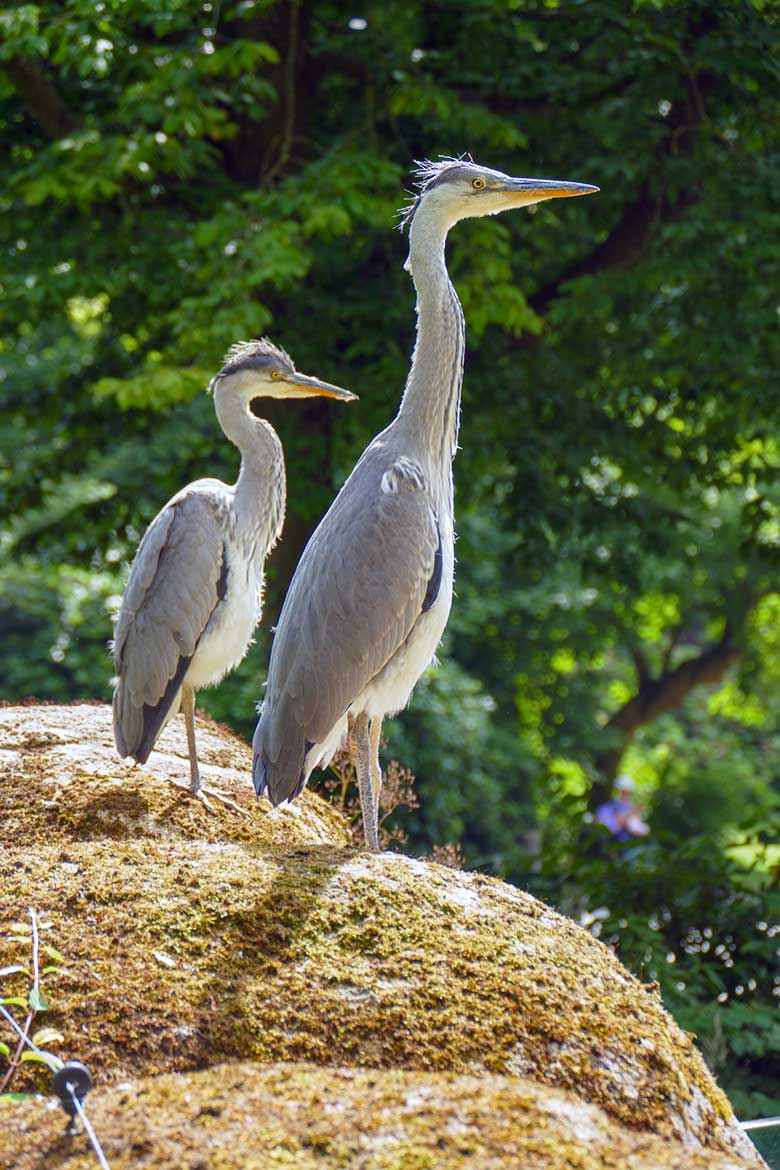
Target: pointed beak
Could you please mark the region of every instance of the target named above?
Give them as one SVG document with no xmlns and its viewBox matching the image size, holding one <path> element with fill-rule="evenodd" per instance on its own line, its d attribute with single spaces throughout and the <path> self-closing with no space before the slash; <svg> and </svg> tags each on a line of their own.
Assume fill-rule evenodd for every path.
<svg viewBox="0 0 780 1170">
<path fill-rule="evenodd" d="M 507 193 L 516 193 L 520 196 L 535 201 L 551 198 L 580 196 L 598 192 L 599 188 L 592 185 L 567 181 L 555 180 L 518 178 L 508 180 L 505 187 Z"/>
<path fill-rule="evenodd" d="M 283 377 L 284 382 L 293 386 L 300 390 L 303 396 L 324 396 L 347 402 L 357 400 L 358 396 L 337 386 L 296 371 Z"/>
</svg>

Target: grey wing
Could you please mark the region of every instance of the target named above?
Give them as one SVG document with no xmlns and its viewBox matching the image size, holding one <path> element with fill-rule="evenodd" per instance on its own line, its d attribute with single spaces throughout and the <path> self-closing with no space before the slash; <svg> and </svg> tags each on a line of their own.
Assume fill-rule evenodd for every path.
<svg viewBox="0 0 780 1170">
<path fill-rule="evenodd" d="M 442 566 L 441 536 L 421 468 L 410 459 L 399 459 L 383 475 L 371 474 L 369 483 L 350 484 L 351 491 L 342 493 L 305 550 L 286 599 L 273 645 L 266 698 L 254 741 L 256 755 L 255 782 L 259 792 L 266 783 L 275 804 L 299 792 L 304 758 L 310 746 L 324 740 L 355 698 L 380 671 L 408 637 L 421 614 L 433 604 L 441 582 Z"/>
<path fill-rule="evenodd" d="M 174 703 L 197 645 L 218 603 L 225 594 L 227 568 L 222 527 L 213 500 L 205 493 L 184 491 L 163 508 L 145 534 L 134 559 L 114 633 L 114 660 L 117 679 L 113 702 L 115 742 L 120 755 L 145 762 Z"/>
</svg>

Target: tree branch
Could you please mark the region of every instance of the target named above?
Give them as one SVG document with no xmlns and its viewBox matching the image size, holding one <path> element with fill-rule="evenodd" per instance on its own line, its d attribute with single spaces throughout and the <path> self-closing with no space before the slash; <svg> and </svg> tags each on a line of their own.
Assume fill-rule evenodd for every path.
<svg viewBox="0 0 780 1170">
<path fill-rule="evenodd" d="M 662 676 L 668 672 L 672 656 L 679 642 L 682 632 L 682 627 L 678 626 L 674 630 L 671 635 L 664 651 L 661 670 Z"/>
<path fill-rule="evenodd" d="M 680 218 L 699 197 L 696 191 L 687 192 L 674 200 L 667 200 L 664 195 L 654 192 L 649 182 L 645 181 L 634 199 L 625 207 L 620 219 L 606 239 L 587 256 L 574 263 L 529 298 L 528 303 L 539 316 L 546 316 L 553 301 L 562 295 L 563 285 L 582 276 L 594 275 L 606 271 L 621 271 L 634 267 L 644 258 L 659 227 Z"/>
<path fill-rule="evenodd" d="M 309 28 L 311 21 L 311 6 L 302 4 L 300 0 L 287 0 L 263 9 L 262 14 L 233 19 L 221 26 L 225 37 L 265 41 L 278 51 L 278 63 L 268 66 L 264 75 L 276 92 L 276 99 L 269 105 L 262 118 L 238 118 L 238 131 L 234 138 L 221 140 L 219 144 L 229 177 L 245 187 L 270 186 L 284 176 L 291 167 L 295 144 L 306 121 L 307 110 L 316 99 L 316 85 L 309 42 Z"/>
<path fill-rule="evenodd" d="M 646 683 L 650 678 L 650 670 L 648 660 L 639 648 L 634 648 L 631 652 L 632 657 L 637 674 L 637 677 L 640 687 Z"/>
<path fill-rule="evenodd" d="M 613 735 L 614 745 L 598 754 L 594 762 L 601 779 L 593 784 L 590 803 L 595 807 L 605 799 L 619 769 L 621 760 L 627 748 L 639 730 L 659 717 L 680 705 L 690 692 L 697 687 L 720 682 L 728 670 L 743 652 L 743 646 L 734 639 L 732 625 L 727 622 L 722 636 L 719 641 L 706 647 L 698 654 L 687 659 L 672 670 L 665 670 L 655 679 L 648 673 L 641 677 L 637 693 L 613 714 L 605 725 L 605 730 Z"/>
<path fill-rule="evenodd" d="M 635 266 L 645 257 L 660 226 L 678 220 L 700 197 L 700 192 L 693 187 L 674 198 L 669 198 L 663 185 L 646 178 L 633 200 L 626 205 L 618 222 L 606 238 L 587 256 L 575 262 L 529 298 L 529 304 L 539 316 L 545 316 L 553 302 L 563 294 L 563 286 L 579 277 L 607 271 L 621 271 Z M 688 79 L 686 99 L 674 105 L 668 119 L 667 130 L 655 153 L 660 165 L 670 157 L 689 157 L 693 154 L 701 126 L 706 119 L 703 96 L 714 87 L 717 79 L 713 74 L 705 73 Z M 538 339 L 536 335 L 525 335 L 514 344 L 526 346 Z"/>
<path fill-rule="evenodd" d="M 727 626 L 721 639 L 658 678 L 647 676 L 639 688 L 638 693 L 614 714 L 607 723 L 607 728 L 621 731 L 625 734 L 632 735 L 641 727 L 677 706 L 697 686 L 721 681 L 726 671 L 742 653 L 742 648 L 733 642 L 730 627 Z"/>
</svg>

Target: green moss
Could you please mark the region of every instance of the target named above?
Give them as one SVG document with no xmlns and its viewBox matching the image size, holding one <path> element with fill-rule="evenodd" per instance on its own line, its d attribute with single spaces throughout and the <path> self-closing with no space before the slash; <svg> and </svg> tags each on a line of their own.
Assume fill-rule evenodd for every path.
<svg viewBox="0 0 780 1170">
<path fill-rule="evenodd" d="M 334 1170 L 358 1166 L 364 1170 L 554 1170 L 736 1170 L 750 1162 L 622 1127 L 599 1110 L 564 1094 L 514 1078 L 359 1069 L 333 1070 L 304 1065 L 261 1066 L 244 1063 L 220 1066 L 198 1073 L 146 1078 L 122 1089 L 95 1091 L 88 1097 L 90 1117 L 113 1170 L 153 1166 L 157 1170 Z M 42 1164 L 61 1170 L 93 1170 L 94 1158 L 83 1135 L 69 1141 L 62 1138 L 62 1117 L 41 1104 L 13 1105 L 6 1110 L 3 1150 L 16 1170 L 38 1170 Z"/>
<path fill-rule="evenodd" d="M 200 1069 L 225 1061 L 296 1062 L 342 1070 L 370 1066 L 381 1081 L 399 1068 L 434 1076 L 523 1074 L 544 1085 L 572 1091 L 623 1125 L 672 1139 L 685 1132 L 713 1152 L 729 1150 L 737 1137 L 732 1113 L 692 1044 L 665 1012 L 655 991 L 641 986 L 595 938 L 530 897 L 498 881 L 392 855 L 369 856 L 338 847 L 347 834 L 342 822 L 309 793 L 299 814 L 279 818 L 261 801 L 247 822 L 232 814 L 210 815 L 191 801 L 173 803 L 149 771 L 116 765 L 107 776 L 93 770 L 95 743 L 65 744 L 69 783 L 51 803 L 57 777 L 41 764 L 40 741 L 28 752 L 21 750 L 17 772 L 0 797 L 7 815 L 0 830 L 0 923 L 18 918 L 32 904 L 54 922 L 52 938 L 67 957 L 69 974 L 50 987 L 50 1022 L 66 1035 L 63 1052 L 86 1062 L 99 1083 Z M 372 1166 L 425 1165 L 433 1156 L 427 1141 L 402 1149 L 407 1162 L 366 1162 Z M 75 708 L 79 734 L 85 735 L 85 710 L 96 723 L 93 739 L 107 735 L 103 708 Z M 546 1134 L 533 1131 L 539 1167 L 566 1165 L 552 1160 Z M 297 1165 L 329 1165 L 327 1148 L 305 1148 Z M 278 1154 L 263 1147 L 264 1167 L 294 1153 L 280 1137 Z M 482 1130 L 462 1139 L 480 1168 Z M 68 730 L 67 710 L 45 708 L 60 727 Z M 28 818 L 37 828 L 36 840 L 13 829 Z M 580 1149 L 570 1166 L 592 1166 Z M 310 843 L 322 831 L 331 834 L 331 842 Z M 143 805 L 150 811 L 142 817 L 127 814 Z"/>
</svg>

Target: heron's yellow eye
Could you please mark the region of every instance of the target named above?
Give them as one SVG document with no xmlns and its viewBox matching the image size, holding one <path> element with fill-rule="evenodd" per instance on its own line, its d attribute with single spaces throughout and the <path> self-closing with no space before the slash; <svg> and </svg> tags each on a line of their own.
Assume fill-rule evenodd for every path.
<svg viewBox="0 0 780 1170">
<path fill-rule="evenodd" d="M 278 368 L 271 371 L 271 378 L 274 380 L 278 380 L 281 376 L 281 372 Z"/>
<path fill-rule="evenodd" d="M 485 187 L 485 180 L 479 177 L 472 180 L 472 187 L 477 190 L 481 189 Z"/>
</svg>

